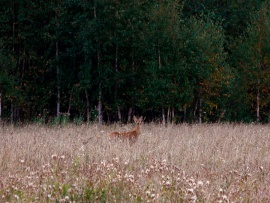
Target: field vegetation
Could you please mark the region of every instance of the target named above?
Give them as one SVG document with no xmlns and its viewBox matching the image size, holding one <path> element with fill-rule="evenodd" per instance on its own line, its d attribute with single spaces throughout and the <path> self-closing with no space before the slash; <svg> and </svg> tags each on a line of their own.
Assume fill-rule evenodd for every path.
<svg viewBox="0 0 270 203">
<path fill-rule="evenodd" d="M 100 126 L 93 124 L 80 126 L 70 125 L 60 128 L 35 125 L 28 125 L 23 127 L 3 126 L 0 131 L 0 202 L 269 202 L 270 176 L 269 172 L 270 160 L 269 156 L 270 142 L 270 126 L 266 125 L 244 124 L 214 124 L 190 125 L 186 124 L 170 126 L 166 126 L 154 124 L 145 124 L 137 142 L 131 146 L 125 142 L 109 140 L 109 133 L 115 130 L 127 131 L 133 126 L 125 125 Z"/>
</svg>

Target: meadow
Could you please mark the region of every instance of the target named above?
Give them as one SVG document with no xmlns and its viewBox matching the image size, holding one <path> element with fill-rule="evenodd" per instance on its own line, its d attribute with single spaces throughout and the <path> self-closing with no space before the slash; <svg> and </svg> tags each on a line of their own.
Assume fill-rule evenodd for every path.
<svg viewBox="0 0 270 203">
<path fill-rule="evenodd" d="M 29 125 L 21 127 L 3 126 L 0 130 L 0 202 L 75 202 L 228 202 L 270 202 L 270 125 L 242 124 L 214 124 L 190 125 L 186 124 L 167 126 L 152 124 L 144 124 L 137 142 L 131 146 L 126 142 L 109 140 L 109 133 L 116 130 L 123 131 L 132 129 L 132 125 L 120 125 L 100 126 L 93 124 L 89 125 L 68 125 L 64 127 L 51 127 L 39 125 Z"/>
</svg>

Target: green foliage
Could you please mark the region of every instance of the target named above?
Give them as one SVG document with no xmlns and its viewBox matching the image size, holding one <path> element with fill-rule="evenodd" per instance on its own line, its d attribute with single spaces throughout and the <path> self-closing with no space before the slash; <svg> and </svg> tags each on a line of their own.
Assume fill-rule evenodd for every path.
<svg viewBox="0 0 270 203">
<path fill-rule="evenodd" d="M 0 92 L 2 101 L 1 116 L 16 122 L 33 120 L 46 112 L 42 122 L 47 122 L 48 118 L 56 116 L 56 103 L 60 104 L 60 112 L 70 112 L 72 118 L 77 124 L 90 119 L 94 122 L 99 114 L 91 115 L 91 111 L 96 113 L 98 104 L 102 103 L 104 119 L 116 118 L 120 112 L 126 118 L 131 108 L 134 114 L 143 114 L 150 119 L 160 118 L 163 109 L 174 109 L 175 118 L 181 121 L 199 121 L 214 122 L 222 120 L 235 121 L 251 121 L 256 119 L 257 99 L 258 94 L 260 99 L 260 121 L 267 121 L 270 114 L 270 108 L 269 41 L 269 0 L 261 1 L 180 1 L 173 0 L 161 1 L 89 1 L 75 0 L 53 1 L 34 1 L 24 0 L 19 2 L 11 2 L 1 3 L 0 32 Z M 59 117 L 53 122 L 64 124 L 70 122 L 69 118 Z"/>
<path fill-rule="evenodd" d="M 82 124 L 83 122 L 83 117 L 81 116 L 77 117 L 75 117 L 74 120 L 75 124 L 78 125 Z"/>
<path fill-rule="evenodd" d="M 243 98 L 239 101 L 240 105 L 245 104 L 247 109 L 252 112 L 253 115 L 256 115 L 256 110 L 259 109 L 264 111 L 267 116 L 268 112 L 269 102 L 269 98 L 270 88 L 269 90 L 270 78 L 269 70 L 270 66 L 270 52 L 269 48 L 270 38 L 270 14 L 269 10 L 270 6 L 269 2 L 266 2 L 261 5 L 261 8 L 253 13 L 251 21 L 248 25 L 246 34 L 240 38 L 238 44 L 233 48 L 235 49 L 232 55 L 233 62 L 236 68 L 238 76 L 239 81 L 238 81 L 241 92 L 238 90 L 239 94 Z M 257 114 L 257 121 L 262 118 L 258 118 L 258 111 Z"/>
<path fill-rule="evenodd" d="M 65 126 L 70 123 L 70 119 L 69 115 L 61 114 L 61 115 L 57 117 L 57 116 L 53 118 L 52 125 L 55 126 Z"/>
</svg>

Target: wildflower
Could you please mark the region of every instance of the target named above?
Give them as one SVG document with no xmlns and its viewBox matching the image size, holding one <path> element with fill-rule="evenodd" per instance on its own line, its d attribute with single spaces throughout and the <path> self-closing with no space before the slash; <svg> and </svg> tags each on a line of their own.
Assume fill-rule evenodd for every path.
<svg viewBox="0 0 270 203">
<path fill-rule="evenodd" d="M 33 182 L 29 182 L 28 185 L 28 187 L 33 187 L 34 185 L 34 183 Z"/>
<path fill-rule="evenodd" d="M 202 187 L 203 186 L 203 182 L 202 181 L 198 181 L 197 185 L 198 187 Z"/>
<path fill-rule="evenodd" d="M 195 191 L 191 188 L 189 189 L 187 189 L 187 193 L 189 194 L 193 194 L 194 192 Z"/>
<path fill-rule="evenodd" d="M 119 159 L 120 158 L 117 157 L 113 158 L 113 162 L 114 160 L 117 164 L 119 161 Z"/>
<path fill-rule="evenodd" d="M 129 175 L 127 179 L 128 181 L 133 183 L 134 181 L 134 176 L 133 175 Z"/>
<path fill-rule="evenodd" d="M 195 180 L 192 176 L 188 181 L 187 179 L 187 183 L 191 186 L 196 186 Z"/>
<path fill-rule="evenodd" d="M 228 200 L 228 197 L 225 195 L 222 196 L 223 200 Z"/>
<path fill-rule="evenodd" d="M 150 197 L 153 198 L 156 196 L 153 192 Z"/>
<path fill-rule="evenodd" d="M 14 195 L 14 197 L 15 199 L 19 200 L 19 196 L 18 195 Z"/>
<path fill-rule="evenodd" d="M 57 156 L 58 155 L 54 154 L 50 157 L 55 160 L 57 157 Z"/>
<path fill-rule="evenodd" d="M 197 196 L 195 195 L 189 198 L 190 203 L 191 202 L 197 202 Z"/>
<path fill-rule="evenodd" d="M 103 160 L 101 162 L 101 166 L 102 164 L 105 168 L 106 165 L 106 161 L 104 160 Z"/>
<path fill-rule="evenodd" d="M 166 186 L 170 186 L 171 185 L 171 181 L 169 180 L 168 179 L 165 183 Z"/>
</svg>

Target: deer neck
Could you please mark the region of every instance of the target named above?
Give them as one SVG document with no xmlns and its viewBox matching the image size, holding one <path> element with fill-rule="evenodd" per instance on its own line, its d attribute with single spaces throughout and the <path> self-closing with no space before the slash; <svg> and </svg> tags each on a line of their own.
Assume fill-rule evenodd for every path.
<svg viewBox="0 0 270 203">
<path fill-rule="evenodd" d="M 140 135 L 140 125 L 137 124 L 134 129 L 138 135 L 139 133 Z"/>
</svg>

